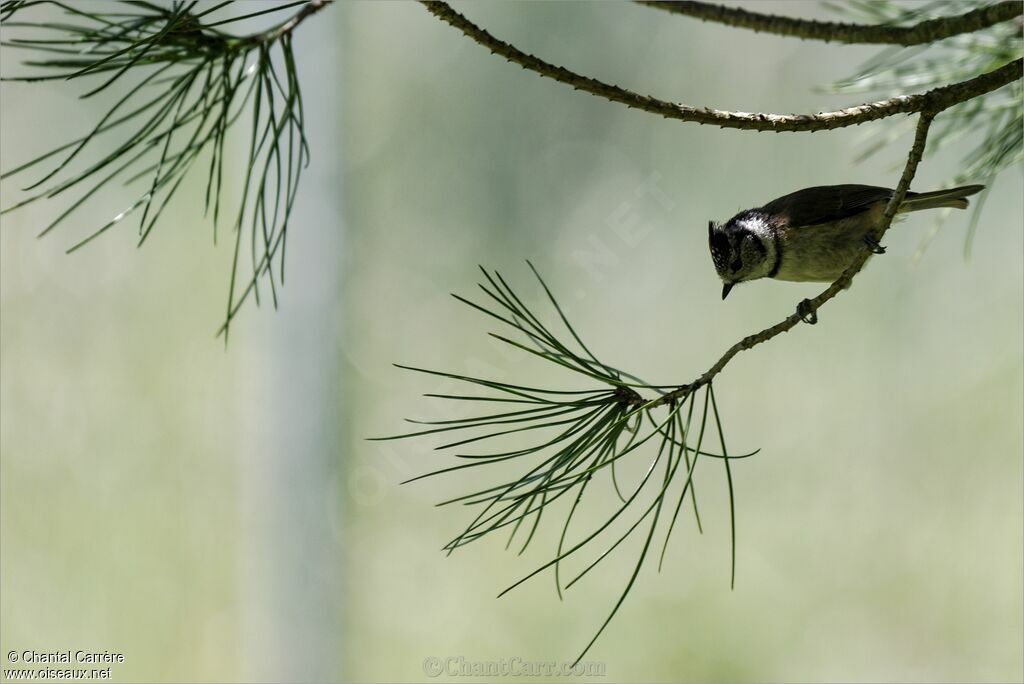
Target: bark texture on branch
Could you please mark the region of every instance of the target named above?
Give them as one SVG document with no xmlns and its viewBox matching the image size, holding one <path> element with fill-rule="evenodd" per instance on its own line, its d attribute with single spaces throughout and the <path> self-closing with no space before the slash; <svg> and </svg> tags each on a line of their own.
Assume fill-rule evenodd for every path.
<svg viewBox="0 0 1024 684">
<path fill-rule="evenodd" d="M 761 13 L 699 1 L 636 0 L 639 4 L 698 19 L 733 27 L 797 38 L 849 44 L 886 44 L 907 46 L 931 43 L 948 37 L 974 32 L 1019 16 L 1024 12 L 1021 2 L 1010 0 L 974 9 L 961 15 L 931 19 L 906 27 L 816 21 Z"/>
<path fill-rule="evenodd" d="M 943 109 L 999 88 L 1021 78 L 1024 73 L 1024 60 L 1019 59 L 993 71 L 962 82 L 936 88 L 924 93 L 891 98 L 834 111 L 814 114 L 781 114 L 734 112 L 670 102 L 637 93 L 581 75 L 528 54 L 497 38 L 473 23 L 446 3 L 422 0 L 427 10 L 491 51 L 524 68 L 572 87 L 627 106 L 672 119 L 744 130 L 787 132 L 809 132 L 835 129 L 902 114 L 919 112 L 929 109 Z"/>
</svg>

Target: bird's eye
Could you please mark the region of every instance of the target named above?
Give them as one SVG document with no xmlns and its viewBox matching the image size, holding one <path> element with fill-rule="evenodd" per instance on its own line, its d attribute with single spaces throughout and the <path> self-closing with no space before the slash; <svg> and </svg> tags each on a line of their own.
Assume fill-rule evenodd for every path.
<svg viewBox="0 0 1024 684">
<path fill-rule="evenodd" d="M 734 273 L 738 272 L 742 267 L 742 262 L 740 258 L 736 258 L 730 265 L 730 270 Z"/>
</svg>

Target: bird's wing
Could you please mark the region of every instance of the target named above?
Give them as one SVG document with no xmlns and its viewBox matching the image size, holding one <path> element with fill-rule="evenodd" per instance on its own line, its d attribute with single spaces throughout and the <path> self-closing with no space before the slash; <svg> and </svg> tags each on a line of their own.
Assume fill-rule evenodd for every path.
<svg viewBox="0 0 1024 684">
<path fill-rule="evenodd" d="M 766 204 L 761 210 L 768 214 L 783 217 L 787 226 L 808 226 L 840 220 L 861 213 L 880 200 L 889 200 L 893 191 L 887 188 L 866 185 L 846 184 L 840 185 L 811 187 L 786 195 Z"/>
</svg>

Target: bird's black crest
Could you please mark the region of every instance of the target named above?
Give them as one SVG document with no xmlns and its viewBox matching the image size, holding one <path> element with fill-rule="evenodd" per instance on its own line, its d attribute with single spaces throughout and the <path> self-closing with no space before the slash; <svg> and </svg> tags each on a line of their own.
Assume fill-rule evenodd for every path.
<svg viewBox="0 0 1024 684">
<path fill-rule="evenodd" d="M 724 233 L 720 231 L 716 231 L 713 223 L 709 221 L 709 245 L 712 258 L 716 268 L 720 272 L 725 271 L 728 264 L 730 249 L 728 239 Z"/>
</svg>

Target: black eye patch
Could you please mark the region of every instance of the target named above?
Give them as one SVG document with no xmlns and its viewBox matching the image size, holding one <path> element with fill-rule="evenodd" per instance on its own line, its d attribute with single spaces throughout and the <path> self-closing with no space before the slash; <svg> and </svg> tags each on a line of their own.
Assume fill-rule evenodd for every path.
<svg viewBox="0 0 1024 684">
<path fill-rule="evenodd" d="M 736 258 L 730 265 L 730 270 L 734 273 L 738 272 L 742 267 L 742 262 L 740 258 Z"/>
<path fill-rule="evenodd" d="M 751 239 L 750 241 L 760 254 L 762 258 L 767 258 L 767 249 L 763 243 L 761 239 Z"/>
</svg>

